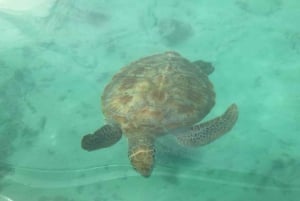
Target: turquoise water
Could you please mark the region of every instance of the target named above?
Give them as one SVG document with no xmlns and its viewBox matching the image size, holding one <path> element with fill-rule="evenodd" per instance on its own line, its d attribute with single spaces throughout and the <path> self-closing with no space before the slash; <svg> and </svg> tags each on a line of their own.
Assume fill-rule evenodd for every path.
<svg viewBox="0 0 300 201">
<path fill-rule="evenodd" d="M 103 201 L 118 200 L 122 201 L 175 200 L 228 201 L 241 200 L 258 201 L 275 200 L 296 201 L 300 195 L 300 136 L 300 92 L 300 30 L 299 26 L 300 4 L 298 0 L 228 0 L 224 1 L 214 0 L 167 1 L 147 0 L 142 1 L 94 0 L 25 0 L 21 3 L 16 0 L 0 0 L 0 170 L 0 201 Z M 206 119 L 218 116 L 234 101 L 239 107 L 239 119 L 232 131 L 213 143 L 199 148 L 187 148 L 176 144 L 171 135 L 157 141 L 157 162 L 151 178 L 143 178 L 133 170 L 127 158 L 127 143 L 125 138 L 110 148 L 88 153 L 80 148 L 81 137 L 103 125 L 104 121 L 100 106 L 100 94 L 113 75 L 123 66 L 138 58 L 167 50 L 177 51 L 190 60 L 202 59 L 213 63 L 216 69 L 210 77 L 217 95 L 216 104 Z"/>
</svg>

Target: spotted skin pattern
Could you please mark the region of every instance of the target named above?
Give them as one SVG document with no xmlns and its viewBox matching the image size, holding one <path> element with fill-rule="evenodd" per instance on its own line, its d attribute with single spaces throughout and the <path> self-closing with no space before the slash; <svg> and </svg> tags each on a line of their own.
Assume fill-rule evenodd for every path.
<svg viewBox="0 0 300 201">
<path fill-rule="evenodd" d="M 187 133 L 177 136 L 177 141 L 181 144 L 187 146 L 200 146 L 208 144 L 220 137 L 224 134 L 231 130 L 238 118 L 238 110 L 236 104 L 232 104 L 226 111 L 224 114 L 216 118 L 203 123 L 197 124 L 191 127 L 191 128 Z"/>
</svg>

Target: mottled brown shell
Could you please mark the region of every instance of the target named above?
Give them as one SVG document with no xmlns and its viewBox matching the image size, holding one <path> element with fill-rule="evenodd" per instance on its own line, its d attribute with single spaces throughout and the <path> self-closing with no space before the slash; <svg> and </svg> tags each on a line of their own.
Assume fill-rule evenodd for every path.
<svg viewBox="0 0 300 201">
<path fill-rule="evenodd" d="M 170 131 L 175 129 L 188 127 L 204 118 L 214 105 L 215 94 L 213 90 L 213 87 L 206 74 L 202 71 L 200 67 L 187 60 L 175 52 L 168 52 L 143 58 L 124 67 L 113 77 L 111 81 L 106 87 L 102 96 L 102 109 L 107 121 L 119 124 L 124 134 L 130 137 L 138 135 L 151 135 L 154 137 L 165 134 Z"/>
</svg>

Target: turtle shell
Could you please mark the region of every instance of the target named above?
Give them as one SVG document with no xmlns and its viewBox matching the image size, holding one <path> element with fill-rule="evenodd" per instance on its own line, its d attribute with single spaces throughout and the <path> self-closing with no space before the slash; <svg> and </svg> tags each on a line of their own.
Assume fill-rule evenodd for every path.
<svg viewBox="0 0 300 201">
<path fill-rule="evenodd" d="M 124 134 L 128 137 L 136 135 L 151 135 L 155 137 L 166 134 L 175 129 L 188 127 L 196 123 L 205 117 L 214 105 L 215 95 L 212 84 L 209 80 L 207 75 L 200 67 L 184 58 L 179 54 L 175 52 L 167 52 L 142 58 L 124 67 L 113 77 L 104 90 L 102 97 L 102 109 L 108 122 L 118 124 L 121 128 Z"/>
</svg>

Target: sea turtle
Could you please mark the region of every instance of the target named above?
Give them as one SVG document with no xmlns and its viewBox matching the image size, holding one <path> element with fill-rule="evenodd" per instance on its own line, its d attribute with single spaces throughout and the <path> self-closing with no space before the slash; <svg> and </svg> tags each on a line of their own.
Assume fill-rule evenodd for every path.
<svg viewBox="0 0 300 201">
<path fill-rule="evenodd" d="M 199 60 L 192 62 L 182 57 L 179 53 L 170 51 L 164 53 L 152 55 L 140 59 L 124 67 L 114 76 L 109 84 L 105 88 L 101 99 L 102 109 L 107 121 L 106 125 L 99 129 L 92 134 L 88 134 L 83 137 L 81 143 L 82 148 L 89 151 L 111 146 L 121 139 L 122 133 L 128 138 L 128 156 L 134 169 L 142 175 L 146 177 L 150 176 L 154 165 L 155 155 L 155 138 L 172 133 L 180 144 L 190 146 L 198 146 L 208 144 L 230 130 L 234 125 L 238 117 L 238 110 L 236 104 L 231 104 L 224 114 L 209 121 L 197 124 L 201 120 L 209 113 L 215 103 L 215 95 L 212 84 L 207 77 L 214 69 L 211 63 Z"/>
</svg>

